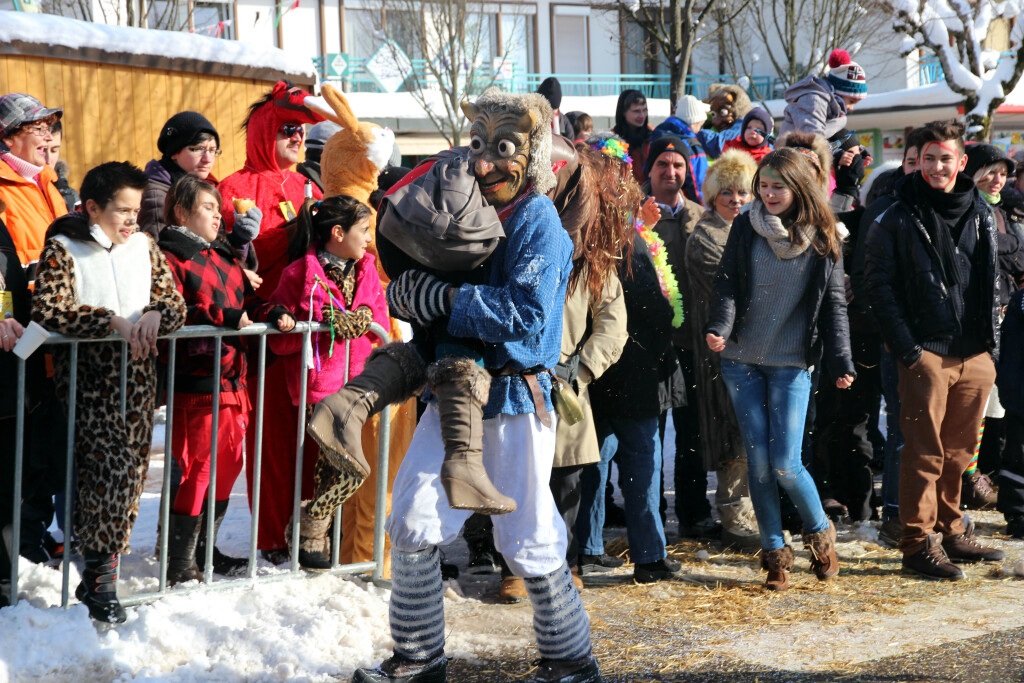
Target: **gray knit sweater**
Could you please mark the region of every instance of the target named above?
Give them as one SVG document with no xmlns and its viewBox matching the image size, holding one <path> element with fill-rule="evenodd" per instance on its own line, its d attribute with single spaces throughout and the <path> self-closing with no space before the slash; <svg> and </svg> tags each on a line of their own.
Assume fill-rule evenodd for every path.
<svg viewBox="0 0 1024 683">
<path fill-rule="evenodd" d="M 781 259 L 775 255 L 766 239 L 756 234 L 753 240 L 752 268 L 750 281 L 752 289 L 749 306 L 736 333 L 738 341 L 728 340 L 721 356 L 725 358 L 753 365 L 806 367 L 806 348 L 808 340 L 807 312 L 803 300 L 812 272 L 813 250 L 808 249 L 792 259 Z"/>
</svg>

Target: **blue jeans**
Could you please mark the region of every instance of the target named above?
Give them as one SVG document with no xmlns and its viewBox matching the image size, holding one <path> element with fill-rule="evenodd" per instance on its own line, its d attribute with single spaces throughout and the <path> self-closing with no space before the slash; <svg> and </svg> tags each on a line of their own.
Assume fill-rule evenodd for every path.
<svg viewBox="0 0 1024 683">
<path fill-rule="evenodd" d="M 603 530 L 605 515 L 604 493 L 611 459 L 618 451 L 619 484 L 623 494 L 627 534 L 631 560 L 636 564 L 655 562 L 666 557 L 666 541 L 659 511 L 662 456 L 657 417 L 643 419 L 621 418 L 600 419 L 595 422 L 601 457 L 600 462 L 583 467 L 580 479 L 581 498 L 580 511 L 576 525 L 581 554 L 600 555 L 604 553 Z"/>
<path fill-rule="evenodd" d="M 898 519 L 899 515 L 898 497 L 900 473 L 900 450 L 904 442 L 900 427 L 900 400 L 898 390 L 898 365 L 900 361 L 894 355 L 882 348 L 880 367 L 883 394 L 885 402 L 887 434 L 885 439 L 882 490 L 883 507 L 882 512 L 882 520 Z"/>
<path fill-rule="evenodd" d="M 785 489 L 800 515 L 805 533 L 816 533 L 829 528 L 829 521 L 823 509 L 813 480 L 801 461 L 801 451 L 811 383 L 811 373 L 801 368 L 752 365 L 722 358 L 722 373 L 727 385 L 747 451 L 749 489 L 760 531 L 762 549 L 769 550 L 782 548 L 785 544 L 781 519 L 778 487 Z"/>
</svg>

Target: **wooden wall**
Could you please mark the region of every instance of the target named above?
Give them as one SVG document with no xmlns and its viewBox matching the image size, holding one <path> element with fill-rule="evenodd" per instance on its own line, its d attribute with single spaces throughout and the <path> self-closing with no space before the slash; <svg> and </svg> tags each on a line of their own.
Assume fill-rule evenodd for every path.
<svg viewBox="0 0 1024 683">
<path fill-rule="evenodd" d="M 23 92 L 38 98 L 47 106 L 64 108 L 61 157 L 69 164 L 71 185 L 77 188 L 89 168 L 106 161 L 130 161 L 141 167 L 159 155 L 156 144 L 161 126 L 171 115 L 184 110 L 199 111 L 211 121 L 219 133 L 223 154 L 214 165 L 213 174 L 219 180 L 241 168 L 245 160 L 245 139 L 239 128 L 248 107 L 272 86 L 272 82 L 107 64 L 53 59 L 30 56 L 0 54 L 0 93 Z"/>
</svg>

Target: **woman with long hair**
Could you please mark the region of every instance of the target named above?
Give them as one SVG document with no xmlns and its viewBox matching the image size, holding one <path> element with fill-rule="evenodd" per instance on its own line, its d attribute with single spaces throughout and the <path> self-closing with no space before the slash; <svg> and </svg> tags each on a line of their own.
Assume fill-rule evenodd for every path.
<svg viewBox="0 0 1024 683">
<path fill-rule="evenodd" d="M 644 172 L 645 158 L 648 144 L 652 130 L 649 121 L 647 102 L 646 98 L 641 91 L 633 89 L 627 89 L 620 94 L 616 107 L 615 124 L 612 131 L 627 143 L 632 162 L 632 173 L 638 184 L 643 184 L 646 179 Z"/>
<path fill-rule="evenodd" d="M 716 298 L 704 333 L 709 349 L 722 354 L 722 370 L 746 446 L 748 461 L 748 482 L 761 537 L 763 567 L 769 571 L 766 588 L 785 591 L 794 557 L 783 536 L 778 487 L 785 489 L 804 522 L 804 545 L 811 550 L 811 568 L 819 580 L 826 580 L 840 571 L 835 549 L 836 531 L 823 509 L 812 478 L 801 462 L 800 454 L 811 381 L 810 368 L 823 359 L 838 388 L 849 388 L 856 376 L 849 340 L 839 226 L 829 206 L 813 155 L 786 147 L 770 153 L 761 163 L 752 183 L 756 197 L 748 214 L 735 218 L 715 280 Z"/>
</svg>

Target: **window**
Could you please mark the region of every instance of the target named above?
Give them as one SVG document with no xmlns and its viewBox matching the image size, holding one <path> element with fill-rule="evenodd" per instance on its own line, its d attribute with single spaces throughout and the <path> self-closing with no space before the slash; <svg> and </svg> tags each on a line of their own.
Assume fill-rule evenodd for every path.
<svg viewBox="0 0 1024 683">
<path fill-rule="evenodd" d="M 235 34 L 233 22 L 232 4 L 224 2 L 195 2 L 192 14 L 192 25 L 196 34 L 233 40 Z M 186 31 L 190 28 L 188 4 L 187 0 L 155 0 L 145 4 L 144 24 L 149 28 L 179 31 Z"/>
</svg>

